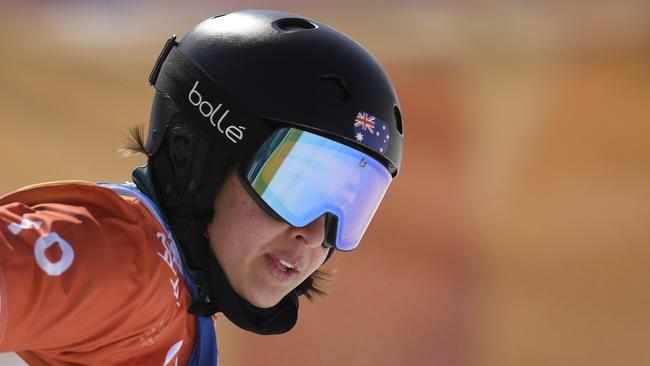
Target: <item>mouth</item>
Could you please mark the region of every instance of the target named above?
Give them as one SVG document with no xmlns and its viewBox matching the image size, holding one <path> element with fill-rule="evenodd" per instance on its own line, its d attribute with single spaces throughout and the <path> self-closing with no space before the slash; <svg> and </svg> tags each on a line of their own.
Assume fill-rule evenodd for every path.
<svg viewBox="0 0 650 366">
<path fill-rule="evenodd" d="M 279 255 L 271 254 L 265 254 L 264 259 L 266 266 L 271 275 L 280 282 L 285 283 L 291 282 L 298 276 L 299 272 L 299 265 L 297 260 L 287 257 Z"/>
</svg>

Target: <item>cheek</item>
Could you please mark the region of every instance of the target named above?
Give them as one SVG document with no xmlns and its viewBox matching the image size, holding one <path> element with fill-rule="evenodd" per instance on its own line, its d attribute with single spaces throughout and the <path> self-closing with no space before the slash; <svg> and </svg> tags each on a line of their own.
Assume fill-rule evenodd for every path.
<svg viewBox="0 0 650 366">
<path fill-rule="evenodd" d="M 248 215 L 243 204 L 243 199 L 235 194 L 236 190 L 231 179 L 227 179 L 224 183 L 222 190 L 218 195 L 214 207 L 214 214 L 211 222 L 207 228 L 207 232 L 213 252 L 228 275 L 230 265 L 229 264 L 240 260 L 242 247 L 241 243 L 248 242 L 242 236 L 242 232 L 239 228 L 240 225 L 244 225 Z"/>
<path fill-rule="evenodd" d="M 323 248 L 314 248 L 315 253 L 313 255 L 310 264 L 307 277 L 312 274 L 321 267 L 327 256 L 328 250 Z"/>
<path fill-rule="evenodd" d="M 245 258 L 254 248 L 256 243 L 262 240 L 259 226 L 253 222 L 254 216 L 250 209 L 245 209 L 242 204 L 230 206 L 234 209 L 226 211 L 220 211 L 214 218 L 208 231 L 212 248 L 223 266 L 228 268 L 230 264 L 245 262 Z"/>
<path fill-rule="evenodd" d="M 213 218 L 207 229 L 211 247 L 220 264 L 234 287 L 241 283 L 246 282 L 246 275 L 249 265 L 259 253 L 264 245 L 272 240 L 273 236 L 277 235 L 278 225 L 273 218 L 266 214 L 249 195 L 236 176 L 232 173 L 224 183 L 222 190 L 218 195 L 215 202 Z"/>
<path fill-rule="evenodd" d="M 214 216 L 208 228 L 208 232 L 211 238 L 214 236 L 219 245 L 233 246 L 233 243 L 242 241 L 247 242 L 255 238 L 258 234 L 259 223 L 256 222 L 258 208 L 242 187 L 240 187 L 236 177 L 231 175 L 225 182 L 222 192 L 217 196 L 214 207 Z"/>
</svg>

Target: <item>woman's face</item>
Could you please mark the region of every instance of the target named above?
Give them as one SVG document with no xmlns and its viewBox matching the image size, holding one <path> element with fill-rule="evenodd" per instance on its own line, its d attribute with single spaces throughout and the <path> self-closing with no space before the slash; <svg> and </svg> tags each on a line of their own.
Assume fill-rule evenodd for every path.
<svg viewBox="0 0 650 366">
<path fill-rule="evenodd" d="M 215 200 L 213 218 L 207 229 L 211 247 L 226 276 L 234 290 L 253 305 L 264 308 L 272 307 L 313 273 L 325 260 L 328 250 L 322 246 L 325 233 L 325 220 L 324 216 L 301 228 L 296 228 L 271 216 L 254 201 L 238 177 L 233 168 L 227 176 Z"/>
</svg>

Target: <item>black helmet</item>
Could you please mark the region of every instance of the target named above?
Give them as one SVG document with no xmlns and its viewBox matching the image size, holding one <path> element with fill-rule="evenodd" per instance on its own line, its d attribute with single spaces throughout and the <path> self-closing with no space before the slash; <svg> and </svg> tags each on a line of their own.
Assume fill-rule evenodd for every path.
<svg viewBox="0 0 650 366">
<path fill-rule="evenodd" d="M 290 13 L 264 10 L 243 10 L 207 19 L 198 25 L 177 44 L 175 36 L 167 41 L 149 78 L 156 91 L 153 103 L 146 148 L 158 199 L 185 247 L 187 241 L 201 237 L 191 233 L 193 226 L 196 232 L 209 218 L 214 197 L 227 168 L 233 162 L 245 163 L 275 129 L 284 126 L 294 127 L 320 135 L 352 147 L 374 157 L 395 177 L 401 165 L 403 131 L 399 101 L 389 78 L 377 61 L 358 43 L 331 27 Z M 367 124 L 386 133 L 362 140 L 354 129 Z M 189 125 L 190 132 L 177 132 L 177 123 Z"/>
<path fill-rule="evenodd" d="M 169 106 L 169 101 L 185 100 L 196 80 L 187 74 L 189 67 L 184 64 L 172 71 L 165 67 L 172 50 L 183 56 L 174 58 L 193 65 L 197 74 L 203 73 L 205 84 L 211 83 L 215 90 L 213 99 L 201 94 L 204 99 L 223 103 L 222 110 L 230 109 L 229 119 L 240 117 L 236 122 L 254 125 L 272 121 L 296 126 L 325 136 L 361 150 L 377 158 L 395 177 L 399 171 L 402 154 L 402 125 L 399 101 L 389 78 L 377 61 L 358 43 L 336 30 L 324 24 L 285 12 L 262 10 L 244 10 L 208 19 L 198 25 L 176 45 L 174 37 L 168 42 L 149 80 L 157 89 L 150 124 L 147 150 L 149 155 L 155 154 L 163 140 L 170 112 L 176 108 Z M 392 138 L 386 149 L 369 146 L 355 139 L 354 122 L 361 111 L 383 121 Z M 177 90 L 183 83 L 177 80 L 162 86 L 158 85 L 161 69 L 176 78 L 185 79 L 186 90 Z M 229 131 L 236 134 L 251 134 L 251 127 L 245 126 L 247 130 Z M 243 138 L 241 143 L 250 149 L 258 148 Z M 211 132 L 218 138 L 223 137 L 215 127 Z M 233 109 L 239 109 L 243 116 L 234 116 Z M 198 87 L 207 88 L 202 79 Z M 206 124 L 199 117 L 197 123 Z M 226 144 L 233 141 L 223 139 Z"/>
</svg>

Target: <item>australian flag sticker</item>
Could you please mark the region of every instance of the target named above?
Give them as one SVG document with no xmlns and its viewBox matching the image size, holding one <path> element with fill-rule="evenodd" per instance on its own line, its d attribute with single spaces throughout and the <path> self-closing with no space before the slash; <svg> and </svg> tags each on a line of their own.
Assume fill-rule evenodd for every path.
<svg viewBox="0 0 650 366">
<path fill-rule="evenodd" d="M 366 112 L 361 111 L 356 115 L 354 126 L 354 132 L 356 141 L 363 144 L 372 149 L 381 153 L 385 153 L 388 148 L 390 140 L 390 136 L 387 124 L 380 119 Z"/>
</svg>

